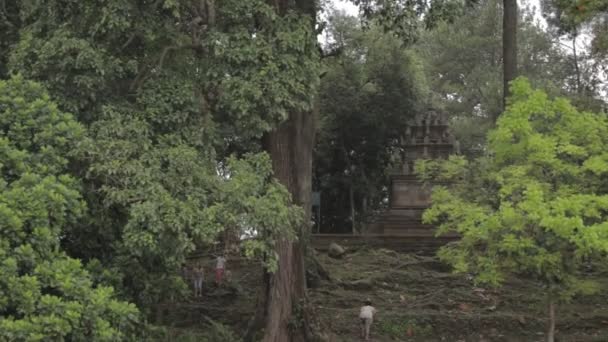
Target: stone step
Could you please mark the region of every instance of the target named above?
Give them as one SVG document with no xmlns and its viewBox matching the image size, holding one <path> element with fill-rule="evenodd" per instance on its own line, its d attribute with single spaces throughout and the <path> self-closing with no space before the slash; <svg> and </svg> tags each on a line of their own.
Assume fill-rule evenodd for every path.
<svg viewBox="0 0 608 342">
<path fill-rule="evenodd" d="M 385 235 L 402 236 L 427 237 L 435 237 L 435 230 L 431 227 L 420 227 L 418 226 L 414 227 L 392 226 L 385 226 L 383 232 Z"/>
<path fill-rule="evenodd" d="M 421 219 L 411 218 L 389 218 L 391 219 L 387 219 L 378 221 L 378 223 L 385 224 L 411 224 L 424 225 Z"/>
<path fill-rule="evenodd" d="M 377 222 L 411 222 L 422 223 L 422 218 L 420 217 L 414 217 L 394 216 L 386 216 L 388 217 L 383 217 Z"/>
<path fill-rule="evenodd" d="M 409 209 L 391 209 L 388 211 L 380 215 L 381 218 L 388 217 L 420 217 L 426 208 L 411 208 Z"/>
<path fill-rule="evenodd" d="M 404 223 L 392 222 L 394 223 L 389 223 L 381 224 L 380 226 L 383 230 L 392 229 L 406 230 L 410 229 L 415 230 L 430 230 L 434 229 L 434 227 L 430 225 L 425 225 L 418 223 Z"/>
<path fill-rule="evenodd" d="M 323 234 L 313 234 L 312 239 L 312 244 L 315 249 L 322 251 L 326 251 L 331 243 L 334 242 L 346 247 L 362 247 L 364 246 L 376 248 L 384 248 L 393 249 L 402 252 L 422 253 L 426 254 L 433 253 L 439 248 L 449 242 L 457 240 L 457 236 L 435 237 L 431 234 L 426 234 L 422 235 L 409 232 L 403 232 L 403 234 L 395 235 L 380 234 L 370 235 Z"/>
</svg>

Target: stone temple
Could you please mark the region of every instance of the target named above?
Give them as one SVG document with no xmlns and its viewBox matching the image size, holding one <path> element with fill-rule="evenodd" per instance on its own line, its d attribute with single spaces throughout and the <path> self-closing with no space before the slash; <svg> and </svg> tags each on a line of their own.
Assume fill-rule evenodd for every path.
<svg viewBox="0 0 608 342">
<path fill-rule="evenodd" d="M 422 212 L 430 206 L 430 185 L 424 185 L 417 177 L 414 172 L 414 164 L 416 160 L 430 158 L 434 159 L 441 158 L 446 159 L 450 154 L 459 153 L 459 144 L 450 133 L 448 129 L 447 119 L 444 115 L 434 111 L 429 111 L 423 114 L 418 115 L 408 125 L 401 140 L 401 164 L 397 173 L 390 176 L 389 199 L 389 208 L 379 216 L 376 222 L 369 224 L 366 234 L 376 234 L 388 236 L 429 237 L 434 236 L 434 227 L 422 223 Z"/>
<path fill-rule="evenodd" d="M 441 246 L 458 238 L 457 233 L 449 233 L 436 238 L 434 226 L 422 224 L 422 212 L 431 205 L 431 185 L 425 185 L 416 176 L 414 170 L 414 164 L 416 160 L 426 158 L 447 158 L 450 154 L 459 153 L 459 142 L 449 133 L 446 116 L 431 110 L 418 116 L 409 123 L 401 139 L 400 160 L 398 169 L 390 176 L 389 197 L 389 204 L 387 209 L 372 222 L 367 223 L 363 233 L 354 235 L 340 234 L 314 234 L 312 242 L 315 248 L 319 250 L 327 250 L 332 242 L 349 246 L 364 245 L 395 249 L 403 252 L 416 253 L 434 253 Z"/>
</svg>

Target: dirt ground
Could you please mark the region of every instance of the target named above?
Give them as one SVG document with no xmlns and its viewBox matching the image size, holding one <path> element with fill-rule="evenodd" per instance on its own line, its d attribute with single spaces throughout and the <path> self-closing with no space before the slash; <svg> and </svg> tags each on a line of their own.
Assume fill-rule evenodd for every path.
<svg viewBox="0 0 608 342">
<path fill-rule="evenodd" d="M 545 328 L 545 307 L 543 303 L 543 291 L 537 284 L 521 280 L 510 281 L 500 290 L 493 291 L 489 289 L 475 287 L 466 276 L 451 275 L 450 269 L 433 257 L 403 254 L 383 249 L 362 249 L 348 254 L 338 261 L 320 253 L 319 258 L 334 278 L 334 282 L 323 282 L 320 287 L 311 291 L 311 297 L 316 305 L 318 312 L 336 337 L 336 341 L 357 341 L 357 308 L 368 297 L 379 311 L 373 327 L 374 341 L 543 341 Z M 596 295 L 577 299 L 570 305 L 561 305 L 558 309 L 557 335 L 560 341 L 608 341 L 608 294 L 604 291 Z M 595 276 L 608 290 L 608 274 L 596 272 Z"/>
<path fill-rule="evenodd" d="M 357 314 L 363 301 L 368 298 L 379 311 L 372 327 L 372 341 L 463 341 L 544 341 L 545 317 L 542 288 L 532 282 L 518 279 L 512 280 L 499 290 L 475 287 L 468 277 L 452 275 L 448 267 L 442 264 L 434 257 L 398 253 L 392 250 L 360 248 L 348 251 L 342 259 L 334 259 L 321 252 L 317 256 L 332 277 L 331 281 L 321 281 L 309 293 L 321 321 L 333 342 L 359 341 Z M 206 283 L 206 292 L 203 298 L 175 304 L 164 315 L 163 320 L 175 329 L 196 329 L 205 325 L 207 317 L 227 325 L 236 332 L 244 331 L 256 305 L 256 297 L 261 278 L 258 266 L 242 261 L 227 264 L 232 273 L 232 282 L 221 288 L 215 288 L 210 282 Z M 557 341 L 608 341 L 608 270 L 589 271 L 602 285 L 602 291 L 596 295 L 577 298 L 570 304 L 558 306 Z"/>
</svg>

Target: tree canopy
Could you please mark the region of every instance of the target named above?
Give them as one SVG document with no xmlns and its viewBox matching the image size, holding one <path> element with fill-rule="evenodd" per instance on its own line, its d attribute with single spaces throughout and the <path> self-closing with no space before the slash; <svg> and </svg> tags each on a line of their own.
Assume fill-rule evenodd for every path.
<svg viewBox="0 0 608 342">
<path fill-rule="evenodd" d="M 451 128 L 461 142 L 465 154 L 481 153 L 485 145 L 485 133 L 493 124 L 492 118 L 498 117 L 503 110 L 502 101 L 501 67 L 502 63 L 501 43 L 502 29 L 501 23 L 502 11 L 501 2 L 495 0 L 479 1 L 473 10 L 467 12 L 452 23 L 440 22 L 435 29 L 423 33 L 415 46 L 424 64 L 424 68 L 430 87 L 433 91 L 433 105 L 442 108 L 452 116 Z M 579 52 L 577 65 L 570 50 L 565 50 L 553 34 L 538 23 L 538 16 L 534 14 L 534 8 L 522 7 L 519 12 L 517 39 L 518 51 L 518 69 L 520 74 L 528 78 L 534 86 L 543 88 L 551 95 L 567 96 L 580 106 L 598 111 L 603 107 L 603 101 L 597 99 L 600 95 L 600 86 L 590 88 L 589 92 L 579 92 L 577 86 L 577 73 L 576 65 L 580 66 L 580 77 L 583 84 L 593 85 L 598 74 L 591 68 L 584 70 L 582 61 L 586 58 Z"/>
<path fill-rule="evenodd" d="M 446 163 L 436 162 L 421 162 L 417 169 L 427 177 L 453 182 L 452 186 L 436 186 L 433 191 L 433 205 L 424 214 L 425 222 L 437 224 L 440 233 L 455 231 L 461 235 L 461 240 L 440 250 L 439 257 L 454 266 L 457 272 L 471 272 L 478 282 L 499 285 L 514 274 L 535 279 L 543 285 L 550 304 L 571 299 L 573 295 L 593 289 L 593 284 L 586 280 L 581 268 L 590 258 L 604 258 L 608 250 L 608 186 L 606 174 L 608 170 L 608 120 L 605 115 L 579 111 L 563 98 L 550 99 L 542 90 L 534 90 L 526 80 L 520 79 L 512 85 L 513 95 L 506 110 L 498 120 L 497 127 L 488 134 L 489 155 L 470 162 L 456 156 Z"/>
<path fill-rule="evenodd" d="M 70 115 L 59 110 L 41 86 L 19 77 L 5 81 L 0 80 L 0 195 L 0 307 L 0 337 L 5 340 L 18 341 L 46 340 L 51 339 L 81 341 L 89 340 L 110 341 L 125 339 L 134 334 L 139 312 L 134 305 L 118 300 L 112 287 L 96 283 L 84 268 L 80 260 L 69 257 L 60 246 L 60 241 L 83 215 L 86 209 L 80 190 L 80 182 L 68 173 L 69 158 L 85 138 L 85 129 Z"/>
<path fill-rule="evenodd" d="M 331 16 L 329 28 L 331 50 L 340 49 L 341 55 L 325 62 L 326 72 L 321 83 L 319 130 L 315 150 L 315 187 L 322 192 L 323 207 L 321 214 L 324 229 L 336 232 L 350 230 L 355 222 L 360 222 L 374 211 L 382 207 L 386 193 L 382 190 L 394 165 L 401 137 L 408 121 L 424 108 L 425 99 L 429 94 L 421 61 L 413 50 L 405 49 L 402 40 L 375 26 L 364 31 L 354 18 L 337 12 Z M 357 217 L 346 220 L 352 209 Z M 352 199 L 348 198 L 352 190 Z"/>
</svg>

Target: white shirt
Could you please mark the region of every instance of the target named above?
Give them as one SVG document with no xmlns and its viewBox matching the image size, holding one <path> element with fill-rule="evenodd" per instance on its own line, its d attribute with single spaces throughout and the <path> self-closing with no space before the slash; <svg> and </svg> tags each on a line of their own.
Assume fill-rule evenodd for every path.
<svg viewBox="0 0 608 342">
<path fill-rule="evenodd" d="M 367 305 L 362 307 L 361 308 L 359 318 L 364 319 L 368 319 L 366 318 L 373 319 L 374 314 L 378 311 L 372 306 Z"/>
<path fill-rule="evenodd" d="M 218 257 L 216 261 L 216 269 L 224 269 L 225 267 L 226 259 L 223 257 Z"/>
</svg>

